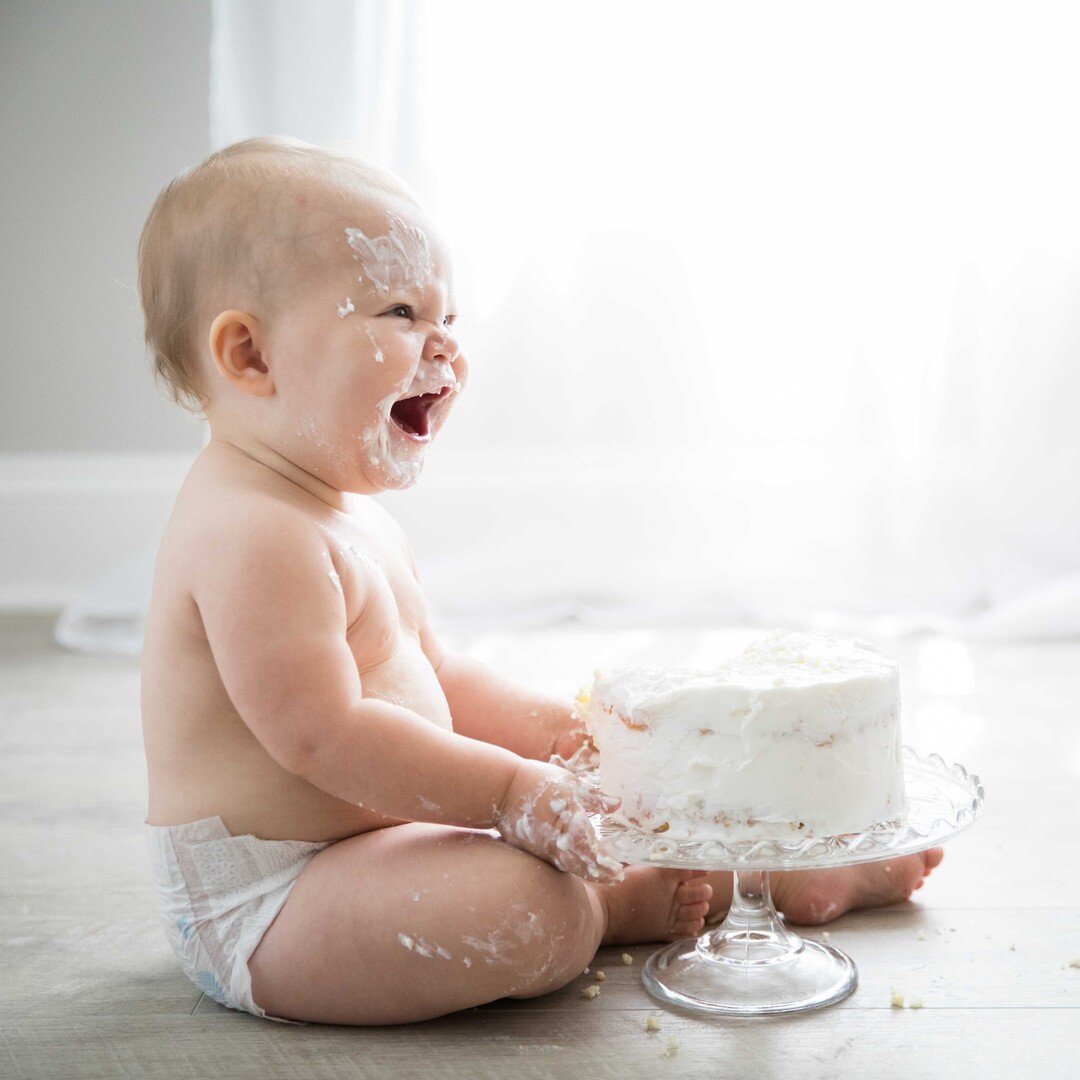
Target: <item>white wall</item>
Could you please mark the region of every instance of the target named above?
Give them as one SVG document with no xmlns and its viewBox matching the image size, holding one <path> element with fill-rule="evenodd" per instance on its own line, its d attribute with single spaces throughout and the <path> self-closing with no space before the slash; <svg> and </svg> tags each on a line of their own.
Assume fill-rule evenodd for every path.
<svg viewBox="0 0 1080 1080">
<path fill-rule="evenodd" d="M 156 544 L 186 463 L 201 446 L 201 427 L 165 398 L 154 385 L 142 340 L 142 324 L 135 287 L 137 237 L 154 196 L 175 173 L 209 153 L 209 84 L 210 0 L 5 0 L 0 6 L 0 387 L 0 608 L 49 608 L 70 600 L 93 578 L 138 548 Z"/>
<path fill-rule="evenodd" d="M 153 453 L 194 449 L 200 445 L 200 430 L 154 388 L 144 347 L 135 284 L 135 252 L 139 231 L 157 190 L 184 166 L 209 153 L 209 46 L 211 22 L 210 0 L 5 0 L 0 7 L 0 373 L 0 454 L 83 452 Z"/>
</svg>

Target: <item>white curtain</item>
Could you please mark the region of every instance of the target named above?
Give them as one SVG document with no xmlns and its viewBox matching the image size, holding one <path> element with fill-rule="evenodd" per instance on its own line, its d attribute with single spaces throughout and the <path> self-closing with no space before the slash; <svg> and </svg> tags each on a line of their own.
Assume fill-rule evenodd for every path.
<svg viewBox="0 0 1080 1080">
<path fill-rule="evenodd" d="M 1068 6 L 797 4 L 543 4 L 428 4 L 420 8 L 416 179 L 456 238 L 475 379 L 442 446 L 511 461 L 528 445 L 557 490 L 529 528 L 473 537 L 454 604 L 467 613 L 488 558 L 511 559 L 504 580 L 519 580 L 522 564 L 551 595 L 640 597 L 639 614 L 673 617 L 739 608 L 750 618 L 891 629 L 928 625 L 998 635 L 1080 633 L 1080 215 L 1079 68 L 1072 53 L 1080 23 Z M 417 503 L 437 497 L 436 482 L 457 467 L 434 456 Z M 564 499 L 568 520 L 552 524 Z"/>
<path fill-rule="evenodd" d="M 277 0 L 212 0 L 213 33 L 211 47 L 211 140 L 214 150 L 254 135 L 285 134 L 320 144 L 351 139 L 367 156 L 401 172 L 410 172 L 414 147 L 416 30 L 416 5 L 410 0 L 328 0 L 284 2 Z"/>
<path fill-rule="evenodd" d="M 1078 17 L 1068 4 L 795 4 L 457 1 L 215 2 L 215 141 L 275 130 L 318 140 L 352 139 L 418 188 L 455 248 L 462 329 L 473 377 L 416 490 L 384 499 L 410 532 L 434 606 L 448 620 L 533 623 L 573 614 L 594 621 L 758 621 L 814 624 L 884 634 L 924 627 L 1006 638 L 1080 634 L 1080 182 Z"/>
</svg>

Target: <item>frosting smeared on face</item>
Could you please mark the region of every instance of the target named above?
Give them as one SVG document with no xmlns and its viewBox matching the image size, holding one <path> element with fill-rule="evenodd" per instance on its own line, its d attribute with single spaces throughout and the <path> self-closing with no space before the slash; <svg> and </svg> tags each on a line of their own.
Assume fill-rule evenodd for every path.
<svg viewBox="0 0 1080 1080">
<path fill-rule="evenodd" d="M 451 364 L 445 360 L 438 360 L 429 364 L 423 363 L 419 366 L 405 393 L 407 396 L 437 392 L 441 388 L 449 386 L 457 390 L 459 386 Z"/>
<path fill-rule="evenodd" d="M 384 363 L 385 359 L 374 331 L 370 325 L 365 322 L 363 326 L 363 330 L 371 342 L 373 349 L 373 358 L 376 363 Z"/>
<path fill-rule="evenodd" d="M 360 227 L 340 225 L 354 262 L 360 269 L 361 292 L 337 279 L 334 307 L 338 319 L 326 320 L 325 296 L 305 307 L 288 326 L 291 355 L 318 354 L 322 378 L 316 383 L 298 376 L 296 437 L 308 443 L 302 450 L 308 470 L 336 485 L 356 484 L 356 490 L 410 488 L 419 478 L 430 441 L 445 420 L 452 400 L 464 385 L 466 366 L 454 336 L 449 261 L 435 235 L 425 231 L 422 219 L 382 209 Z M 353 323 L 347 330 L 330 329 L 348 319 Z M 357 485 L 357 466 L 364 476 Z M 343 259 L 339 245 L 335 257 Z"/>
<path fill-rule="evenodd" d="M 384 236 L 369 237 L 360 228 L 350 227 L 345 228 L 346 238 L 370 283 L 379 291 L 387 294 L 393 289 L 410 287 L 423 288 L 432 282 L 434 275 L 434 264 L 428 239 L 423 231 L 388 212 L 388 233 Z"/>
<path fill-rule="evenodd" d="M 388 488 L 400 489 L 412 486 L 418 479 L 422 469 L 422 459 L 418 457 L 404 457 L 396 452 L 392 442 L 397 438 L 390 415 L 392 407 L 408 388 L 407 382 L 381 400 L 376 407 L 377 420 L 365 429 L 359 437 L 365 449 L 369 466 L 374 470 L 377 479 Z"/>
</svg>

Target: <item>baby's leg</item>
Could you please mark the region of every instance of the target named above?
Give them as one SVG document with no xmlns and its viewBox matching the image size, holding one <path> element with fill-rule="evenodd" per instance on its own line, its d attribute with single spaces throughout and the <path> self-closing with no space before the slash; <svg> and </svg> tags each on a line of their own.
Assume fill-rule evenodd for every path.
<svg viewBox="0 0 1080 1080">
<path fill-rule="evenodd" d="M 916 854 L 887 860 L 828 870 L 796 871 L 773 875 L 772 888 L 777 908 L 790 922 L 807 925 L 819 925 L 836 919 L 849 910 L 885 906 L 907 900 L 943 858 L 943 849 L 935 847 Z"/>
<path fill-rule="evenodd" d="M 531 997 L 559 988 L 581 973 L 603 941 L 653 940 L 696 933 L 703 924 L 711 889 L 696 874 L 636 867 L 622 884 L 598 886 L 561 871 L 485 833 L 434 825 L 408 824 L 348 838 L 321 851 L 304 869 L 285 904 L 250 959 L 253 1000 L 272 1016 L 337 1024 L 389 1024 L 427 1019 L 507 996 Z"/>
<path fill-rule="evenodd" d="M 907 900 L 943 858 L 942 848 L 935 847 L 914 855 L 835 869 L 775 872 L 770 875 L 770 888 L 776 907 L 790 923 L 805 925 L 818 925 L 834 920 L 850 910 L 884 906 Z M 716 872 L 706 876 L 714 891 L 709 910 L 710 921 L 725 914 L 731 902 L 732 880 L 730 872 Z"/>
</svg>

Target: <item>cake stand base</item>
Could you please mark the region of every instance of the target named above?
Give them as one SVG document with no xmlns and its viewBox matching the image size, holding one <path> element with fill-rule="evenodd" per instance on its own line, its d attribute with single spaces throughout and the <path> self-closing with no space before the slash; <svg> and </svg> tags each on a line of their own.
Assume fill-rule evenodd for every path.
<svg viewBox="0 0 1080 1080">
<path fill-rule="evenodd" d="M 655 953 L 646 964 L 641 977 L 648 992 L 665 1004 L 717 1014 L 753 1016 L 805 1011 L 833 1004 L 848 996 L 857 987 L 857 971 L 851 959 L 839 950 L 800 938 L 785 927 L 777 915 L 771 896 L 767 871 L 733 872 L 733 895 L 730 909 L 722 925 L 698 938 L 677 942 Z"/>
<path fill-rule="evenodd" d="M 921 852 L 958 834 L 979 817 L 985 796 L 980 779 L 957 764 L 949 766 L 936 753 L 923 758 L 907 746 L 901 752 L 908 803 L 907 815 L 900 821 L 878 823 L 861 833 L 812 838 L 790 843 L 768 840 L 727 842 L 721 839 L 679 838 L 636 829 L 609 817 L 598 820 L 598 828 L 615 857 L 629 865 L 647 865 L 709 871 L 730 870 L 733 874 L 731 907 L 722 925 L 696 939 L 668 946 L 649 959 L 641 975 L 648 992 L 665 1004 L 717 1014 L 756 1016 L 803 1011 L 833 1004 L 848 996 L 858 985 L 855 964 L 839 950 L 802 939 L 786 927 L 775 911 L 767 872 L 794 869 L 813 870 L 852 865 Z"/>
</svg>

